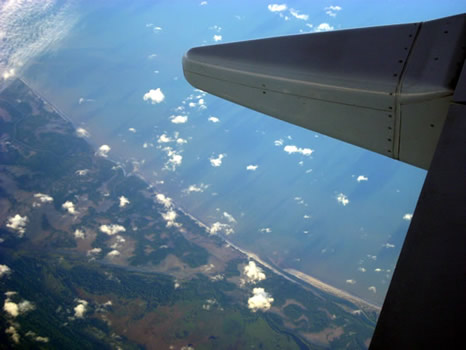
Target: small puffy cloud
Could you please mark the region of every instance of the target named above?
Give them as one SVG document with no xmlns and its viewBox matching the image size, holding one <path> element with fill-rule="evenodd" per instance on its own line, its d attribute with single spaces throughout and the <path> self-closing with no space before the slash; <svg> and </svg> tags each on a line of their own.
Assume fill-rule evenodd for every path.
<svg viewBox="0 0 466 350">
<path fill-rule="evenodd" d="M 82 170 L 77 170 L 75 173 L 79 176 L 84 176 L 88 174 L 89 173 L 89 169 L 80 169 Z"/>
<path fill-rule="evenodd" d="M 5 80 L 9 80 L 7 79 L 12 78 L 14 77 L 16 73 L 14 68 L 12 68 L 3 72 L 2 77 Z"/>
<path fill-rule="evenodd" d="M 259 229 L 259 232 L 264 233 L 270 233 L 272 232 L 271 228 L 267 227 L 265 228 L 263 228 Z"/>
<path fill-rule="evenodd" d="M 38 336 L 35 332 L 29 331 L 26 333 L 26 337 L 27 336 L 38 342 L 43 343 L 47 343 L 49 342 L 49 338 L 47 337 Z"/>
<path fill-rule="evenodd" d="M 119 198 L 120 204 L 119 202 L 119 207 L 122 208 L 131 203 L 130 202 L 125 196 L 120 196 Z"/>
<path fill-rule="evenodd" d="M 228 212 L 224 212 L 223 215 L 230 223 L 236 223 L 236 219 L 230 214 Z"/>
<path fill-rule="evenodd" d="M 176 141 L 177 144 L 181 145 L 187 143 L 188 141 L 182 138 L 177 138 Z"/>
<path fill-rule="evenodd" d="M 314 152 L 312 149 L 308 148 L 298 148 L 297 146 L 293 145 L 288 145 L 284 147 L 284 151 L 288 153 L 289 154 L 299 153 L 305 156 L 309 156 Z"/>
<path fill-rule="evenodd" d="M 68 213 L 74 215 L 78 214 L 78 213 L 75 208 L 74 203 L 70 201 L 66 201 L 66 202 L 62 204 L 62 208 L 68 211 Z"/>
<path fill-rule="evenodd" d="M 217 42 L 222 40 L 222 35 L 214 35 L 213 38 L 214 41 Z"/>
<path fill-rule="evenodd" d="M 41 205 L 41 204 L 53 202 L 53 198 L 51 196 L 44 194 L 40 193 L 36 193 L 35 195 L 34 193 L 34 198 L 38 201 L 33 203 L 33 207 L 40 207 Z"/>
<path fill-rule="evenodd" d="M 136 129 L 131 127 L 127 130 L 133 133 L 136 133 Z"/>
<path fill-rule="evenodd" d="M 172 206 L 172 202 L 171 198 L 168 197 L 161 193 L 155 195 L 156 199 L 159 203 L 164 205 L 166 208 L 170 208 Z"/>
<path fill-rule="evenodd" d="M 208 2 L 206 1 L 202 1 L 200 4 L 200 6 L 204 6 L 208 4 Z"/>
<path fill-rule="evenodd" d="M 157 104 L 162 102 L 165 98 L 165 96 L 159 87 L 158 89 L 152 89 L 148 92 L 143 95 L 143 100 L 145 101 L 149 101 L 153 104 Z"/>
<path fill-rule="evenodd" d="M 315 32 L 323 32 L 330 31 L 334 30 L 334 27 L 329 25 L 328 23 L 321 23 L 315 28 Z"/>
<path fill-rule="evenodd" d="M 177 124 L 183 124 L 187 122 L 188 120 L 188 116 L 177 115 L 179 116 L 172 115 L 170 118 L 172 123 Z"/>
<path fill-rule="evenodd" d="M 357 178 L 357 182 L 368 181 L 368 177 L 367 177 L 363 175 L 359 175 Z"/>
<path fill-rule="evenodd" d="M 387 243 L 383 245 L 383 247 L 388 248 L 395 248 L 395 245 L 393 244 Z"/>
<path fill-rule="evenodd" d="M 8 218 L 7 221 L 6 227 L 7 227 L 17 232 L 19 237 L 23 237 L 28 220 L 27 216 L 22 217 L 21 215 L 17 214 L 16 215 Z"/>
<path fill-rule="evenodd" d="M 35 305 L 29 301 L 27 300 L 23 300 L 19 303 L 15 303 L 10 299 L 10 295 L 7 295 L 7 297 L 4 303 L 4 307 L 3 308 L 6 313 L 10 316 L 12 317 L 16 317 L 22 314 L 26 313 L 35 309 Z"/>
<path fill-rule="evenodd" d="M 412 219 L 413 215 L 414 214 L 408 213 L 407 213 L 403 216 L 403 220 L 410 221 Z"/>
<path fill-rule="evenodd" d="M 282 146 L 284 143 L 283 139 L 278 139 L 280 140 L 275 140 L 274 143 L 275 146 Z"/>
<path fill-rule="evenodd" d="M 213 122 L 211 123 L 216 123 L 220 122 L 220 119 L 216 117 L 212 116 L 211 115 L 208 119 L 208 121 Z"/>
<path fill-rule="evenodd" d="M 84 314 L 86 313 L 88 304 L 87 300 L 77 299 L 78 305 L 74 307 L 74 314 L 76 318 L 84 318 Z"/>
<path fill-rule="evenodd" d="M 13 326 L 9 326 L 5 331 L 5 333 L 10 335 L 14 343 L 18 344 L 20 340 L 20 336 L 15 327 Z"/>
<path fill-rule="evenodd" d="M 11 273 L 11 269 L 6 265 L 2 264 L 0 264 L 0 278 Z"/>
<path fill-rule="evenodd" d="M 290 14 L 294 17 L 301 20 L 308 20 L 309 18 L 310 17 L 306 14 L 300 14 L 299 11 L 296 10 L 292 8 L 290 8 Z"/>
<path fill-rule="evenodd" d="M 76 129 L 76 133 L 78 137 L 87 138 L 90 136 L 89 132 L 83 128 L 81 127 L 80 127 Z"/>
<path fill-rule="evenodd" d="M 259 310 L 266 311 L 271 308 L 270 307 L 274 300 L 270 295 L 270 294 L 265 291 L 264 288 L 254 288 L 253 291 L 253 296 L 248 299 L 248 308 L 255 312 Z"/>
<path fill-rule="evenodd" d="M 88 250 L 87 255 L 90 256 L 96 255 L 100 253 L 101 253 L 102 249 L 100 248 L 94 248 L 90 250 Z"/>
<path fill-rule="evenodd" d="M 287 5 L 285 4 L 269 4 L 268 6 L 268 10 L 272 12 L 281 12 L 286 10 L 287 9 Z"/>
<path fill-rule="evenodd" d="M 227 155 L 225 154 L 219 154 L 216 158 L 214 157 L 209 158 L 209 160 L 212 166 L 215 167 L 220 167 L 222 164 L 222 159 Z"/>
<path fill-rule="evenodd" d="M 254 171 L 257 170 L 258 166 L 259 165 L 248 165 L 246 168 L 246 170 L 250 171 Z"/>
<path fill-rule="evenodd" d="M 105 144 L 103 145 L 101 145 L 96 153 L 96 155 L 102 157 L 107 158 L 109 153 L 111 149 L 111 147 Z"/>
<path fill-rule="evenodd" d="M 163 150 L 167 153 L 168 159 L 164 167 L 165 170 L 175 171 L 178 166 L 181 165 L 183 159 L 182 155 L 178 153 L 170 147 L 165 147 Z"/>
<path fill-rule="evenodd" d="M 266 276 L 262 269 L 263 268 L 258 267 L 254 261 L 249 261 L 249 264 L 245 266 L 243 272 L 244 274 L 247 278 L 247 282 L 253 283 L 254 284 L 258 282 L 266 279 Z"/>
<path fill-rule="evenodd" d="M 356 284 L 356 281 L 352 279 L 347 279 L 346 282 L 347 284 L 351 284 L 352 285 Z"/>
<path fill-rule="evenodd" d="M 212 235 L 214 235 L 220 232 L 224 232 L 227 235 L 234 233 L 234 230 L 230 225 L 221 223 L 219 222 L 215 222 L 209 229 L 209 233 Z"/>
<path fill-rule="evenodd" d="M 111 258 L 111 257 L 115 257 L 120 255 L 120 252 L 117 250 L 113 250 L 111 251 L 106 255 Z"/>
<path fill-rule="evenodd" d="M 358 267 L 358 271 L 362 272 L 366 272 L 366 269 L 363 267 Z"/>
<path fill-rule="evenodd" d="M 100 231 L 110 236 L 113 235 L 117 234 L 121 232 L 126 232 L 125 226 L 124 228 L 123 226 L 116 224 L 112 224 L 108 225 L 101 225 L 99 229 L 100 229 Z"/>
<path fill-rule="evenodd" d="M 350 202 L 347 196 L 342 193 L 341 193 L 337 195 L 337 199 L 338 203 L 343 204 L 341 205 L 346 206 Z"/>
<path fill-rule="evenodd" d="M 371 286 L 367 288 L 369 289 L 368 290 L 374 293 L 376 293 L 376 287 L 375 286 Z"/>
<path fill-rule="evenodd" d="M 169 227 L 173 226 L 177 226 L 179 225 L 175 222 L 177 215 L 177 214 L 174 210 L 170 210 L 165 213 L 163 213 L 161 214 L 163 219 L 167 222 L 166 226 Z"/>
<path fill-rule="evenodd" d="M 377 272 L 381 272 L 384 271 L 380 268 L 375 268 L 374 271 Z"/>
<path fill-rule="evenodd" d="M 327 6 L 329 7 L 325 7 L 326 13 L 328 15 L 332 17 L 336 17 L 337 13 L 337 12 L 342 10 L 342 7 L 338 6 Z"/>
<path fill-rule="evenodd" d="M 198 185 L 191 185 L 186 189 L 182 191 L 188 194 L 194 192 L 204 192 L 209 186 L 210 185 L 206 185 L 202 183 Z"/>
<path fill-rule="evenodd" d="M 85 234 L 82 230 L 76 229 L 74 233 L 74 237 L 78 239 L 83 239 L 85 238 Z"/>
<path fill-rule="evenodd" d="M 158 138 L 157 142 L 160 143 L 169 143 L 173 141 L 173 139 L 165 134 L 163 134 Z"/>
</svg>

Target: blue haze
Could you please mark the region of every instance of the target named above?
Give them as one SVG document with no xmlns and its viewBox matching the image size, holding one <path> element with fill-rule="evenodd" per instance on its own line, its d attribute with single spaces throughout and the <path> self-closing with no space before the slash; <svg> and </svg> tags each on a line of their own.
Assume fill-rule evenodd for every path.
<svg viewBox="0 0 466 350">
<path fill-rule="evenodd" d="M 262 115 L 209 95 L 202 96 L 207 109 L 189 108 L 187 97 L 201 95 L 182 78 L 181 57 L 190 47 L 214 43 L 213 35 L 221 35 L 224 42 L 313 31 L 319 24 L 326 23 L 338 29 L 426 20 L 458 13 L 466 8 L 462 1 L 394 1 L 377 2 L 371 1 L 288 1 L 287 6 L 309 15 L 308 20 L 300 20 L 285 12 L 289 20 L 267 9 L 268 1 L 210 1 L 203 7 L 199 1 L 120 1 L 80 2 L 69 15 L 79 19 L 69 34 L 30 62 L 24 72 L 24 79 L 67 115 L 76 125 L 90 131 L 90 141 L 97 147 L 105 143 L 111 147 L 110 158 L 132 167 L 131 162 L 137 161 L 140 173 L 161 192 L 173 198 L 178 204 L 209 225 L 215 222 L 229 223 L 223 212 L 231 214 L 238 222 L 232 225 L 235 231 L 227 239 L 282 268 L 294 268 L 381 305 L 393 270 L 409 223 L 403 216 L 413 212 L 425 175 L 425 171 Z M 158 147 L 157 139 L 163 134 L 173 137 L 175 132 L 188 142 L 180 146 L 172 145 L 184 158 L 175 171 L 163 170 L 168 154 Z M 143 101 L 143 94 L 160 87 L 166 99 L 157 105 Z M 286 144 L 314 150 L 311 156 L 285 153 Z M 209 184 L 205 192 L 183 192 L 189 185 Z M 172 124 L 170 115 L 188 115 L 188 123 Z M 226 154 L 220 167 L 212 167 L 208 158 Z M 327 16 L 325 6 L 340 5 L 335 17 Z M 350 200 L 346 206 L 338 202 L 337 197 L 342 192 Z M 207 119 L 212 115 L 221 121 L 214 124 Z M 255 171 L 246 170 L 247 165 L 258 165 Z M 367 181 L 356 181 L 359 175 L 367 177 Z M 368 286 L 375 286 L 378 292 L 369 291 Z M 282 140 L 283 145 L 275 146 L 276 140 Z M 185 112 L 175 110 L 181 106 L 185 107 Z M 267 227 L 272 232 L 260 232 Z"/>
</svg>

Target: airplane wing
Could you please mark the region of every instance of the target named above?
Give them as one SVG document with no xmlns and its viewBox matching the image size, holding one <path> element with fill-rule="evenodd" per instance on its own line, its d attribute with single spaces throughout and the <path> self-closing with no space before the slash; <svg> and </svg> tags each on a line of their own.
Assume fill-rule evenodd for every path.
<svg viewBox="0 0 466 350">
<path fill-rule="evenodd" d="M 426 22 L 280 37 L 194 48 L 188 51 L 182 59 L 185 78 L 197 88 L 258 111 L 314 131 L 339 139 L 404 162 L 429 170 L 382 309 L 371 344 L 371 349 L 398 349 L 457 348 L 466 342 L 463 334 L 466 317 L 466 68 L 464 64 L 466 52 L 466 14 Z"/>
<path fill-rule="evenodd" d="M 194 48 L 188 51 L 183 58 L 183 66 L 186 79 L 193 85 L 207 92 L 280 119 L 414 165 L 426 169 L 429 165 L 444 122 L 458 76 L 462 66 L 465 16 L 460 15 L 430 22 L 378 27 L 272 38 Z"/>
</svg>

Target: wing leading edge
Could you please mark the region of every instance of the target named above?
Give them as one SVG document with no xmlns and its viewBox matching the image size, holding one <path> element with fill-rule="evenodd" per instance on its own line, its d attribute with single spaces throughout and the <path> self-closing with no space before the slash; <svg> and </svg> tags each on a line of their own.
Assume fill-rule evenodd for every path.
<svg viewBox="0 0 466 350">
<path fill-rule="evenodd" d="M 463 44 L 465 40 L 465 14 L 427 22 L 289 36 L 193 48 L 183 56 L 183 68 L 186 79 L 197 88 L 271 116 L 350 143 L 425 169 L 429 167 L 448 109 L 464 58 Z"/>
</svg>

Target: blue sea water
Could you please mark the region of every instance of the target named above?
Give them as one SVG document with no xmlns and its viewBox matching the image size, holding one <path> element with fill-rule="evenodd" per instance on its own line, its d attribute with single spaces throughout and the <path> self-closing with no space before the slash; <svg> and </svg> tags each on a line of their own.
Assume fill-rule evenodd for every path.
<svg viewBox="0 0 466 350">
<path fill-rule="evenodd" d="M 425 171 L 271 118 L 195 90 L 182 78 L 181 57 L 190 47 L 216 43 L 213 37 L 222 35 L 221 42 L 313 31 L 321 23 L 328 23 L 336 29 L 430 19 L 455 13 L 461 6 L 460 2 L 447 1 L 441 10 L 431 2 L 420 11 L 413 4 L 421 2 L 390 2 L 391 6 L 381 7 L 366 1 L 344 2 L 335 17 L 327 14 L 328 1 L 304 2 L 288 2 L 288 6 L 310 16 L 306 21 L 269 11 L 267 1 L 209 1 L 203 6 L 200 1 L 120 1 L 79 2 L 69 14 L 77 21 L 67 35 L 29 62 L 23 73 L 24 79 L 68 116 L 76 126 L 87 130 L 95 147 L 106 144 L 111 147 L 109 157 L 139 171 L 157 190 L 173 198 L 175 202 L 209 225 L 218 222 L 229 225 L 235 232 L 229 235 L 229 240 L 282 268 L 294 268 L 378 304 L 382 302 L 409 224 L 404 215 L 413 212 L 425 175 Z M 148 91 L 160 88 L 166 99 L 154 104 L 142 99 Z M 315 151 L 309 156 L 297 153 L 290 154 L 284 151 L 286 145 Z M 170 151 L 182 156 L 181 164 L 169 163 Z M 173 124 L 173 116 L 188 116 L 187 123 Z M 217 159 L 222 154 L 221 166 L 214 167 L 209 159 Z M 336 199 L 341 193 L 350 201 L 345 205 Z M 163 134 L 174 142 L 158 143 Z M 196 185 L 199 191 L 186 191 L 192 185 Z M 210 116 L 218 118 L 216 123 L 209 121 Z M 254 170 L 246 170 L 249 165 L 258 167 Z"/>
</svg>

